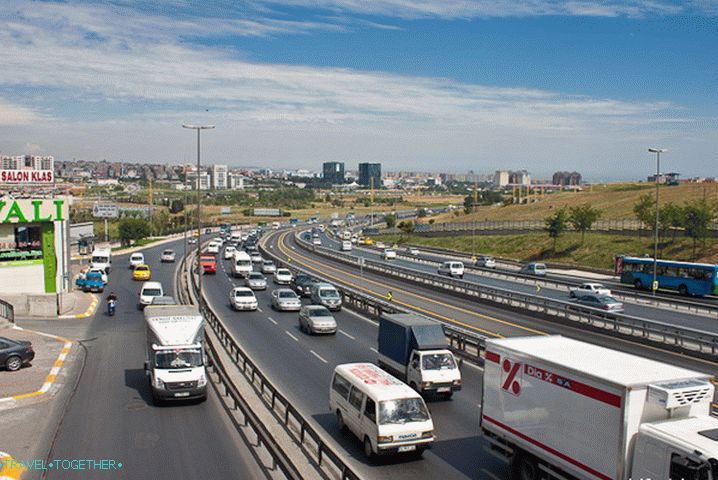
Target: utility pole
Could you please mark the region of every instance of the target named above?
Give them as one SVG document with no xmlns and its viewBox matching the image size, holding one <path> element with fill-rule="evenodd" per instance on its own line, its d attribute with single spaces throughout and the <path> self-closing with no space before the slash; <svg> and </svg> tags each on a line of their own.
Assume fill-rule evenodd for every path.
<svg viewBox="0 0 718 480">
<path fill-rule="evenodd" d="M 651 288 L 654 297 L 658 288 L 657 275 L 658 238 L 659 226 L 659 191 L 660 169 L 660 154 L 666 152 L 668 149 L 652 148 L 648 148 L 648 151 L 652 153 L 656 153 L 656 190 L 655 213 L 654 251 L 653 272 L 653 282 Z"/>
<path fill-rule="evenodd" d="M 149 177 L 148 199 L 149 201 L 149 212 L 150 232 L 150 236 L 153 236 L 154 232 L 154 224 L 153 219 L 154 215 L 153 206 L 153 192 L 152 177 Z"/>
</svg>

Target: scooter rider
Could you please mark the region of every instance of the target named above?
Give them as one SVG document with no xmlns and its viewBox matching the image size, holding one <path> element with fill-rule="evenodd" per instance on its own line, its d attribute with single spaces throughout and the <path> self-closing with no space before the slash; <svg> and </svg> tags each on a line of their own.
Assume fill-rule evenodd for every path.
<svg viewBox="0 0 718 480">
<path fill-rule="evenodd" d="M 107 300 L 107 303 L 108 313 L 113 316 L 118 296 L 113 292 L 111 292 L 107 297 L 106 302 Z"/>
</svg>

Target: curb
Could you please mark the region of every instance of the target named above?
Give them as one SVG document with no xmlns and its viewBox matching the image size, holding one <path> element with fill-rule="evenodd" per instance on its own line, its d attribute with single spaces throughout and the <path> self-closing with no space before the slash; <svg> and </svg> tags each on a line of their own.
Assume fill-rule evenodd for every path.
<svg viewBox="0 0 718 480">
<path fill-rule="evenodd" d="M 16 395 L 8 397 L 0 398 L 0 405 L 1 405 L 7 402 L 14 402 L 21 399 L 43 395 L 48 392 L 54 383 L 64 364 L 66 358 L 72 348 L 73 342 L 67 338 L 32 330 L 26 330 L 16 326 L 15 329 L 24 330 L 65 342 L 62 349 L 40 389 L 32 392 Z M 0 476 L 0 480 L 4 480 L 4 477 Z"/>
<path fill-rule="evenodd" d="M 96 311 L 99 301 L 98 297 L 94 294 L 90 294 L 93 298 L 92 302 L 88 308 L 85 312 L 81 314 L 77 314 L 63 315 L 58 316 L 59 319 L 85 318 L 94 315 Z M 59 338 L 61 337 L 56 337 Z"/>
<path fill-rule="evenodd" d="M 9 454 L 0 451 L 0 480 L 18 480 L 27 469 L 22 463 L 15 460 Z"/>
</svg>

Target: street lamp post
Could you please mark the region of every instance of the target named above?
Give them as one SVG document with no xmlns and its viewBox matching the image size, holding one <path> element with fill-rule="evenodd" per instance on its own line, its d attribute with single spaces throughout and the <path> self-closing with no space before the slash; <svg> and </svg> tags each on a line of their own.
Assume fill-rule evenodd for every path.
<svg viewBox="0 0 718 480">
<path fill-rule="evenodd" d="M 202 273 L 200 270 L 201 238 L 201 214 L 200 210 L 201 206 L 200 183 L 200 170 L 201 166 L 200 155 L 200 134 L 201 130 L 210 129 L 214 129 L 215 125 L 197 125 L 183 124 L 182 127 L 188 129 L 192 129 L 197 131 L 197 173 L 196 177 L 197 211 L 197 260 L 198 282 L 198 302 L 201 307 L 202 301 Z"/>
<path fill-rule="evenodd" d="M 656 153 L 656 179 L 655 177 L 656 184 L 655 217 L 654 242 L 653 276 L 653 281 L 651 287 L 654 296 L 656 295 L 657 287 L 657 267 L 658 245 L 659 219 L 659 191 L 660 169 L 660 154 L 668 151 L 667 149 L 655 148 L 652 147 L 647 149 L 651 153 Z"/>
</svg>

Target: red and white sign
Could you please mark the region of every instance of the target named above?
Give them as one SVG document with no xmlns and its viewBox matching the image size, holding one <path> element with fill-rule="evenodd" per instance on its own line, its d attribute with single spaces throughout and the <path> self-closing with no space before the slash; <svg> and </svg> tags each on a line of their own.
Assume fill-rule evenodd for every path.
<svg viewBox="0 0 718 480">
<path fill-rule="evenodd" d="M 0 183 L 9 184 L 50 184 L 54 182 L 54 172 L 51 170 L 0 170 Z"/>
<path fill-rule="evenodd" d="M 520 395 L 521 390 L 522 368 L 521 370 L 522 364 L 519 362 L 515 362 L 505 357 L 502 363 L 502 389 L 514 395 Z"/>
</svg>

